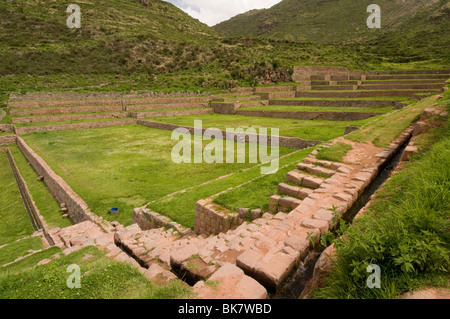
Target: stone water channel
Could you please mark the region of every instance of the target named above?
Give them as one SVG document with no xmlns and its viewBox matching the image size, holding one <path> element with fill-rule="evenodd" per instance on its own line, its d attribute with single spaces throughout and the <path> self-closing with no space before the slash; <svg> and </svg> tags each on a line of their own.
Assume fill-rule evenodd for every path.
<svg viewBox="0 0 450 319">
<path fill-rule="evenodd" d="M 306 286 L 313 277 L 314 273 L 314 269 L 316 264 L 324 250 L 322 246 L 320 249 L 312 250 L 305 259 L 293 273 L 285 281 L 282 286 L 278 289 L 276 293 L 268 295 L 272 299 L 298 299 L 301 295 Z M 358 198 L 351 208 L 346 213 L 343 218 L 347 223 L 351 224 L 360 211 L 370 202 L 371 198 L 380 187 L 385 183 L 399 163 L 404 152 L 412 137 L 411 135 L 398 149 L 389 160 L 383 163 L 378 174 L 370 184 Z"/>
</svg>

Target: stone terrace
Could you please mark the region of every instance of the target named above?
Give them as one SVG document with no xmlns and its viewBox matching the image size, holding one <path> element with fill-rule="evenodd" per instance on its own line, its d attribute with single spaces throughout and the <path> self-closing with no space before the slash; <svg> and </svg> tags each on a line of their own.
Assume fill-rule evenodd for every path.
<svg viewBox="0 0 450 319">
<path fill-rule="evenodd" d="M 222 278 L 221 273 L 238 274 L 248 276 L 255 280 L 269 292 L 274 292 L 308 254 L 311 247 L 310 238 L 319 239 L 320 235 L 332 228 L 333 213 L 329 210 L 335 205 L 343 215 L 352 205 L 377 174 L 380 167 L 411 135 L 412 129 L 402 133 L 386 150 L 363 144 L 351 142 L 341 138 L 336 141 L 352 144 L 353 150 L 349 156 L 355 160 L 347 164 L 335 163 L 315 160 L 314 151 L 298 168 L 306 171 L 310 174 L 327 174 L 328 178 L 303 177 L 302 183 L 315 187 L 290 213 L 279 212 L 275 215 L 267 213 L 250 223 L 245 222 L 235 229 L 221 234 L 208 236 L 191 234 L 181 237 L 172 229 L 162 229 L 141 230 L 136 223 L 116 233 L 114 242 L 122 247 L 144 267 L 150 267 L 155 264 L 164 269 L 172 271 L 192 285 L 201 294 L 207 287 L 202 280 L 213 280 L 219 283 L 216 288 L 216 296 L 226 296 L 230 288 L 226 276 Z M 260 298 L 262 289 L 254 283 L 255 295 L 250 294 L 246 297 Z"/>
</svg>

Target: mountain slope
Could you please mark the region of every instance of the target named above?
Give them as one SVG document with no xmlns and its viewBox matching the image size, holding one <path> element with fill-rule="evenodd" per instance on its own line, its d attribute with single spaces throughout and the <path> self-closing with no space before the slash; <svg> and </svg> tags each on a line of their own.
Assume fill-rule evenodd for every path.
<svg viewBox="0 0 450 319">
<path fill-rule="evenodd" d="M 390 32 L 397 32 L 405 25 L 412 25 L 411 20 L 424 13 L 431 19 L 429 22 L 439 24 L 439 28 L 449 27 L 448 18 L 441 21 L 433 20 L 433 15 L 438 11 L 448 6 L 448 0 L 381 0 L 374 2 L 381 7 L 382 29 L 369 29 L 366 24 L 369 13 L 366 12 L 368 5 L 375 3 L 371 0 L 321 0 L 317 1 L 305 0 L 284 0 L 269 9 L 258 10 L 242 14 L 212 27 L 217 31 L 228 36 L 259 36 L 276 39 L 322 42 L 349 42 L 370 40 Z M 412 31 L 420 31 L 416 28 Z"/>
</svg>

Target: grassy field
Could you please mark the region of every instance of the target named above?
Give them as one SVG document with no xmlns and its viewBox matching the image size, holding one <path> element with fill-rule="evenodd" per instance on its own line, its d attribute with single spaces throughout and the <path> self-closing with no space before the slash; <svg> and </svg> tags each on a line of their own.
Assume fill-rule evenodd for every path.
<svg viewBox="0 0 450 319">
<path fill-rule="evenodd" d="M 179 142 L 171 140 L 171 131 L 152 129 L 137 125 L 128 125 L 121 127 L 68 131 L 33 133 L 23 136 L 26 141 L 88 204 L 93 212 L 110 220 L 117 220 L 125 225 L 130 225 L 133 208 L 142 206 L 150 202 L 177 191 L 182 190 L 255 165 L 250 163 L 220 164 L 216 163 L 210 164 L 175 164 L 171 159 L 171 149 Z M 116 216 L 109 216 L 108 211 L 114 207 L 118 207 L 122 213 Z M 170 215 L 175 221 L 186 222 L 184 216 Z M 280 147 L 280 157 L 294 150 Z M 206 140 L 203 145 L 209 144 Z"/>
<path fill-rule="evenodd" d="M 344 158 L 348 151 L 352 150 L 352 146 L 344 143 L 334 143 L 331 147 L 321 149 L 315 157 L 319 160 L 323 160 L 335 162 L 343 162 L 343 158 Z"/>
<path fill-rule="evenodd" d="M 34 251 L 40 250 L 43 248 L 42 241 L 41 237 L 34 237 L 30 238 L 14 242 L 0 249 L 0 266 L 8 263 L 13 261 L 19 257 L 27 255 L 33 250 Z"/>
<path fill-rule="evenodd" d="M 0 299 L 7 299 L 162 299 L 183 298 L 192 297 L 190 288 L 178 282 L 163 286 L 157 286 L 148 280 L 135 268 L 125 263 L 113 261 L 105 257 L 103 252 L 94 247 L 86 247 L 79 251 L 52 261 L 48 264 L 40 266 L 25 260 L 19 265 L 10 266 L 6 270 L 0 269 Z M 66 283 L 71 273 L 67 272 L 68 265 L 77 264 L 81 271 L 81 289 L 69 289 Z M 48 255 L 57 253 L 58 248 L 52 248 L 51 252 L 44 252 Z M 82 258 L 90 254 L 92 258 L 84 259 Z M 36 261 L 35 257 L 32 261 Z"/>
<path fill-rule="evenodd" d="M 235 188 L 223 195 L 220 195 L 213 201 L 234 212 L 239 208 L 261 208 L 267 210 L 270 197 L 276 189 L 275 185 L 278 181 L 283 179 L 286 173 L 284 166 L 289 165 L 291 171 L 295 165 L 303 160 L 313 149 L 308 149 L 297 151 L 287 155 L 276 162 L 279 168 L 278 173 L 267 175 L 261 175 L 260 168 L 256 167 L 239 171 L 230 176 L 222 179 L 213 181 L 205 185 L 198 185 L 182 193 L 178 193 L 173 196 L 161 199 L 150 204 L 149 208 L 170 217 L 175 216 L 182 216 L 184 225 L 193 227 L 195 215 L 195 205 L 198 200 L 205 199 L 231 188 Z M 242 185 L 250 181 L 250 185 Z M 236 188 L 239 185 L 243 186 Z"/>
<path fill-rule="evenodd" d="M 314 150 L 312 148 L 299 151 L 295 154 L 280 161 L 280 168 L 276 174 L 261 176 L 257 176 L 255 180 L 242 186 L 229 191 L 218 196 L 214 200 L 214 202 L 232 211 L 237 212 L 240 208 L 261 209 L 265 212 L 268 212 L 269 208 L 269 201 L 271 196 L 277 193 L 278 184 L 284 181 L 287 173 L 295 169 L 297 164 L 301 162 Z"/>
<path fill-rule="evenodd" d="M 359 126 L 364 125 L 371 120 L 357 121 L 346 121 L 340 122 L 315 120 L 313 121 L 256 117 L 252 117 L 236 115 L 208 114 L 206 115 L 190 116 L 174 117 L 148 118 L 145 120 L 181 125 L 194 126 L 194 120 L 202 120 L 204 129 L 213 127 L 218 129 L 237 128 L 278 128 L 281 136 L 296 137 L 309 140 L 327 141 L 343 135 L 345 131 L 346 126 L 352 125 Z"/>
<path fill-rule="evenodd" d="M 0 152 L 0 215 L 0 245 L 10 243 L 20 238 L 31 235 L 34 231 L 27 211 L 24 205 L 15 179 L 5 152 Z"/>
<path fill-rule="evenodd" d="M 50 228 L 55 227 L 59 227 L 63 228 L 72 225 L 72 222 L 68 219 L 62 218 L 62 214 L 60 211 L 60 207 L 58 203 L 51 194 L 43 181 L 39 181 L 37 180 L 39 176 L 29 164 L 27 160 L 20 150 L 16 145 L 11 145 L 9 148 L 19 169 L 20 173 L 27 184 L 29 191 L 32 196 L 36 206 Z"/>
<path fill-rule="evenodd" d="M 369 210 L 350 227 L 346 234 L 336 242 L 337 254 L 336 266 L 327 279 L 326 287 L 313 292 L 314 298 L 345 298 L 356 299 L 396 298 L 403 293 L 426 287 L 441 287 L 449 289 L 450 276 L 448 272 L 450 265 L 449 253 L 450 241 L 449 230 L 450 206 L 450 121 L 442 128 L 433 130 L 429 136 L 420 138 L 421 152 L 413 157 L 398 174 L 394 175 L 376 194 Z M 368 289 L 366 285 L 367 277 L 366 267 L 371 264 L 379 265 L 382 273 L 380 289 Z"/>
<path fill-rule="evenodd" d="M 390 142 L 412 123 L 422 112 L 425 108 L 436 105 L 436 96 L 432 96 L 420 102 L 391 113 L 386 116 L 380 118 L 372 123 L 367 127 L 346 136 L 347 139 L 358 142 L 371 143 L 378 147 L 385 147 L 389 146 Z"/>
</svg>

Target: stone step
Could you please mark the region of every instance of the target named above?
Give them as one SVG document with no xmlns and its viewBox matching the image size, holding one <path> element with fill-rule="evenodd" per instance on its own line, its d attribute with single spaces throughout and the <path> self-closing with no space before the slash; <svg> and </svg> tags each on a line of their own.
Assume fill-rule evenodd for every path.
<svg viewBox="0 0 450 319">
<path fill-rule="evenodd" d="M 324 180 L 320 178 L 311 176 L 311 175 L 304 174 L 297 170 L 293 170 L 293 171 L 287 173 L 286 180 L 293 183 L 313 189 L 316 189 L 320 187 Z"/>
<path fill-rule="evenodd" d="M 287 196 L 288 197 L 281 197 L 278 201 L 278 206 L 281 212 L 289 212 L 294 209 L 298 207 L 302 202 L 302 201 L 296 198 Z"/>
<path fill-rule="evenodd" d="M 334 174 L 335 172 L 335 170 L 333 170 L 325 168 L 319 166 L 315 166 L 311 164 L 304 163 L 300 163 L 297 165 L 297 169 L 301 171 L 302 170 L 312 174 L 318 175 L 321 174 L 328 176 L 330 176 Z"/>
<path fill-rule="evenodd" d="M 313 193 L 313 190 L 308 188 L 304 188 L 296 186 L 294 186 L 284 183 L 280 183 L 278 186 L 278 193 L 298 198 L 303 200 Z"/>
</svg>

